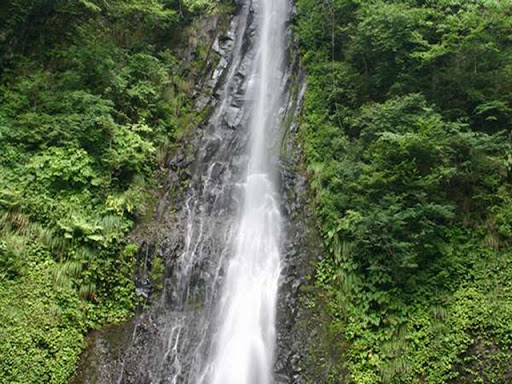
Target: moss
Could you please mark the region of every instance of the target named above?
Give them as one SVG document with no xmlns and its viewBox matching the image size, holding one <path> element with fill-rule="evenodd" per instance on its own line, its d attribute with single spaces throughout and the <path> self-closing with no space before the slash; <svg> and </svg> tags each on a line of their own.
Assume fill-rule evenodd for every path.
<svg viewBox="0 0 512 384">
<path fill-rule="evenodd" d="M 155 255 L 152 259 L 151 273 L 150 277 L 153 289 L 157 292 L 163 291 L 164 283 L 164 275 L 165 267 L 163 259 L 160 257 Z"/>
</svg>

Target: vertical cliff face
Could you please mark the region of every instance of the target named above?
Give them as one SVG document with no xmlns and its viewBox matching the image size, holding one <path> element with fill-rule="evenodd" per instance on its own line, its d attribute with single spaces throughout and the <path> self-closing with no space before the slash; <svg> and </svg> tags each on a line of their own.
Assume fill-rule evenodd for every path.
<svg viewBox="0 0 512 384">
<path fill-rule="evenodd" d="M 307 226 L 305 181 L 299 174 L 301 151 L 295 138 L 304 82 L 289 25 L 294 10 L 292 2 L 263 0 L 255 1 L 239 0 L 228 30 L 212 32 L 210 62 L 218 62 L 198 84 L 195 95 L 197 108 L 208 112 L 208 119 L 190 135 L 167 163 L 168 175 L 151 224 L 137 230 L 134 236 L 141 245 L 140 259 L 144 267 L 137 281 L 140 295 L 151 296 L 150 271 L 158 258 L 164 259 L 165 271 L 163 290 L 133 322 L 114 331 L 107 330 L 95 335 L 87 357 L 82 361 L 81 374 L 76 383 L 171 383 L 232 382 L 243 383 L 300 382 L 300 351 L 305 349 L 305 339 L 300 337 L 300 312 L 297 297 L 309 264 L 312 235 Z M 237 368 L 227 367 L 234 354 L 238 360 Z M 273 330 L 277 308 L 277 329 Z"/>
</svg>

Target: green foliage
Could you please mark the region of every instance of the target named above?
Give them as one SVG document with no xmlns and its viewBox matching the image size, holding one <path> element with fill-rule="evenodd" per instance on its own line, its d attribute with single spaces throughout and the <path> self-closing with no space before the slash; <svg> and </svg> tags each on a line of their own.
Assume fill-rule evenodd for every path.
<svg viewBox="0 0 512 384">
<path fill-rule="evenodd" d="M 131 316 L 136 300 L 133 278 L 136 246 L 126 244 L 126 236 L 149 198 L 147 182 L 157 169 L 157 148 L 164 153 L 174 145 L 175 137 L 195 125 L 200 117 L 195 113 L 189 93 L 193 73 L 202 69 L 185 67 L 172 53 L 185 36 L 186 25 L 213 3 L 206 1 L 187 2 L 184 9 L 179 1 L 161 0 L 100 1 L 96 0 L 11 0 L 0 8 L 0 118 L 0 383 L 65 383 L 72 372 L 82 348 L 85 332 L 106 323 L 122 321 Z M 190 66 L 200 66 L 199 59 Z M 156 271 L 164 267 L 157 262 Z"/>
<path fill-rule="evenodd" d="M 153 286 L 156 291 L 161 291 L 164 287 L 164 277 L 165 267 L 163 259 L 155 256 L 152 260 L 151 279 Z"/>
<path fill-rule="evenodd" d="M 15 281 L 5 281 L 0 284 L 0 319 L 2 326 L 0 330 L 0 354 L 2 361 L 0 368 L 0 383 L 64 383 L 73 370 L 75 362 L 83 347 L 85 326 L 83 319 L 82 306 L 74 289 L 61 287 L 55 288 L 52 271 L 56 266 L 50 255 L 33 248 L 33 258 L 25 265 L 26 273 Z"/>
<path fill-rule="evenodd" d="M 507 276 L 510 262 L 510 152 L 510 65 L 511 4 L 497 1 L 449 1 L 379 0 L 366 2 L 355 0 L 312 1 L 299 0 L 297 29 L 309 75 L 301 132 L 320 231 L 323 237 L 326 253 L 317 266 L 316 284 L 323 294 L 329 320 L 322 330 L 326 339 L 339 338 L 348 351 L 326 365 L 328 382 L 387 383 L 508 382 L 512 345 L 505 334 L 512 332 L 508 316 L 510 297 Z"/>
<path fill-rule="evenodd" d="M 183 2 L 186 7 L 191 11 L 193 12 L 198 10 L 206 8 L 211 10 L 212 8 L 216 6 L 216 3 L 212 0 L 184 0 Z"/>
</svg>

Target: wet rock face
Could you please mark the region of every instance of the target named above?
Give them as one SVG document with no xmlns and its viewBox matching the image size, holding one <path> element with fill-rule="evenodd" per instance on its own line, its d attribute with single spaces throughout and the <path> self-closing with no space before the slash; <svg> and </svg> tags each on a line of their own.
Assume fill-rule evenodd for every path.
<svg viewBox="0 0 512 384">
<path fill-rule="evenodd" d="M 208 354 L 215 300 L 223 279 L 222 260 L 230 257 L 226 245 L 231 235 L 231 223 L 239 208 L 241 199 L 238 183 L 247 163 L 247 122 L 250 105 L 245 100 L 251 60 L 254 53 L 255 28 L 250 1 L 238 0 L 238 10 L 227 33 L 215 31 L 219 20 L 204 22 L 207 37 L 212 38 L 210 63 L 217 63 L 205 78 L 199 80 L 195 93 L 195 105 L 198 110 L 208 108 L 213 111 L 210 119 L 185 140 L 167 164 L 167 176 L 162 182 L 162 193 L 156 206 L 152 223 L 134 233 L 134 239 L 140 246 L 136 283 L 137 293 L 149 303 L 131 323 L 94 334 L 90 339 L 90 345 L 80 364 L 77 377 L 71 383 L 104 384 L 195 383 L 201 361 Z M 288 65 L 284 80 L 286 84 L 285 101 L 281 110 L 282 120 L 292 121 L 292 125 L 275 134 L 276 146 L 275 161 L 279 164 L 283 214 L 286 219 L 286 239 L 282 247 L 285 267 L 281 279 L 277 316 L 277 339 L 275 373 L 275 384 L 302 383 L 300 362 L 310 342 L 298 325 L 303 313 L 300 292 L 306 281 L 315 247 L 307 207 L 306 181 L 299 171 L 302 153 L 296 137 L 297 124 L 304 87 L 304 75 L 301 71 L 296 49 L 290 33 Z M 165 265 L 164 291 L 156 298 L 149 276 L 154 257 L 162 257 Z"/>
<path fill-rule="evenodd" d="M 281 190 L 283 205 L 283 211 L 286 216 L 286 239 L 283 249 L 284 269 L 282 273 L 277 310 L 277 345 L 275 369 L 275 384 L 299 384 L 306 383 L 302 363 L 313 340 L 312 333 L 305 332 L 302 319 L 310 315 L 304 304 L 302 291 L 309 283 L 308 277 L 313 275 L 313 263 L 317 257 L 319 240 L 314 229 L 313 216 L 309 207 L 307 183 L 301 167 L 303 154 L 301 145 L 297 137 L 297 132 L 303 97 L 306 88 L 305 75 L 300 66 L 297 49 L 291 49 L 289 89 L 294 89 L 296 93 L 289 93 L 286 114 L 292 122 L 281 145 Z"/>
<path fill-rule="evenodd" d="M 88 347 L 82 355 L 80 365 L 76 375 L 70 380 L 70 384 L 116 383 L 121 374 L 125 348 L 131 341 L 135 323 L 131 321 L 125 324 L 110 326 L 98 331 L 94 332 L 88 336 Z"/>
</svg>

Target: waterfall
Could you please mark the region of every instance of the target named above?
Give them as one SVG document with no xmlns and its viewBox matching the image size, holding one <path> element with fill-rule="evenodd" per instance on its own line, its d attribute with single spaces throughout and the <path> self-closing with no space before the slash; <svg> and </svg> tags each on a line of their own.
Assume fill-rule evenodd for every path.
<svg viewBox="0 0 512 384">
<path fill-rule="evenodd" d="M 199 132 L 202 136 L 196 140 L 197 152 L 189 184 L 177 213 L 166 214 L 168 236 L 161 246 L 161 253 L 166 256 L 166 277 L 161 299 L 137 321 L 130 348 L 126 353 L 117 384 L 269 384 L 273 382 L 276 336 L 276 306 L 282 262 L 280 253 L 283 246 L 282 223 L 277 185 L 279 146 L 282 139 L 280 127 L 288 106 L 285 94 L 290 75 L 284 61 L 288 35 L 286 27 L 291 8 L 288 0 L 237 0 L 238 10 L 231 23 L 230 31 L 211 47 L 222 56 L 220 62 L 212 77 L 215 81 L 211 117 Z"/>
<path fill-rule="evenodd" d="M 275 312 L 280 268 L 281 218 L 273 178 L 272 165 L 269 161 L 268 136 L 272 128 L 279 124 L 278 114 L 280 105 L 283 74 L 281 69 L 284 47 L 284 24 L 287 14 L 286 3 L 282 0 L 261 0 L 255 4 L 258 17 L 257 50 L 248 95 L 253 102 L 249 120 L 250 134 L 249 160 L 243 186 L 243 205 L 233 245 L 234 249 L 228 265 L 220 302 L 215 343 L 207 374 L 211 384 L 267 384 L 271 382 L 271 377 L 275 339 Z"/>
</svg>

